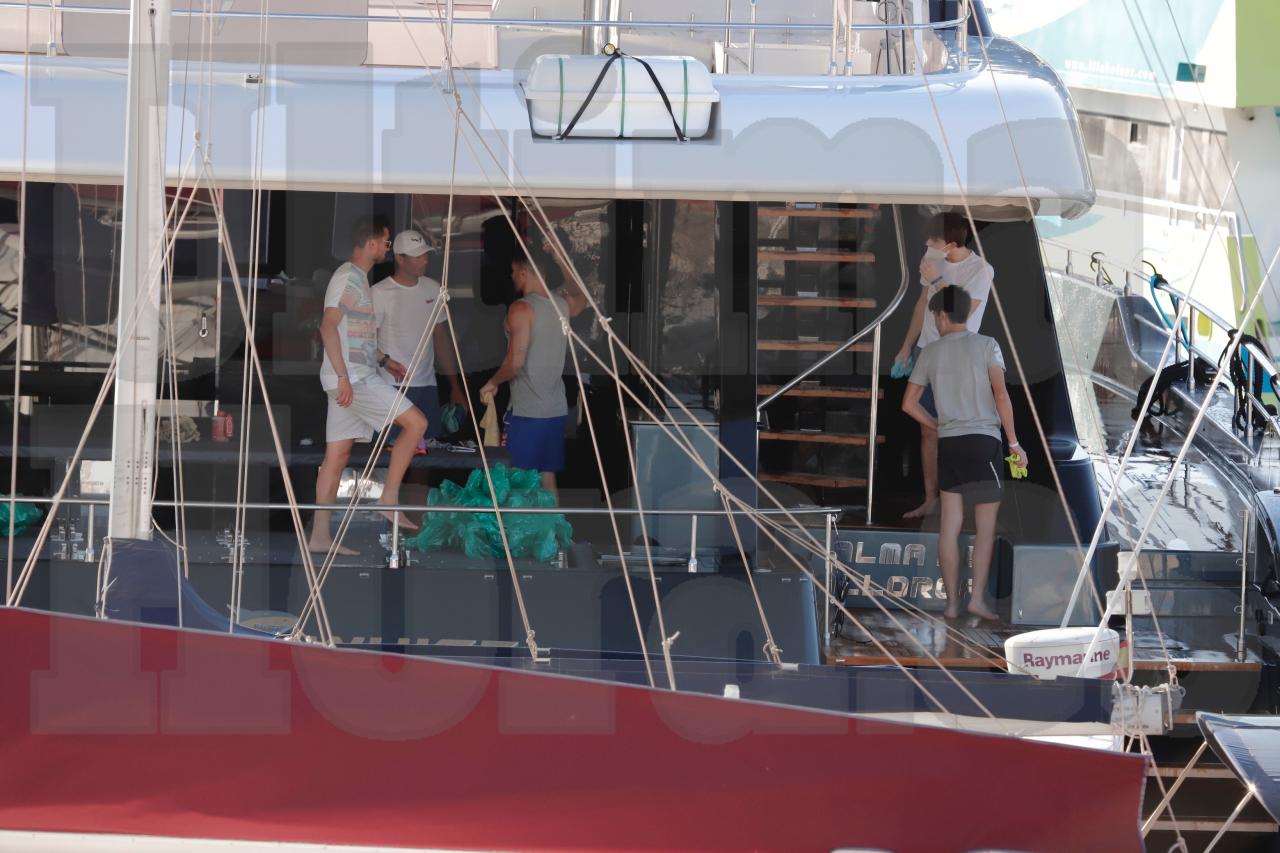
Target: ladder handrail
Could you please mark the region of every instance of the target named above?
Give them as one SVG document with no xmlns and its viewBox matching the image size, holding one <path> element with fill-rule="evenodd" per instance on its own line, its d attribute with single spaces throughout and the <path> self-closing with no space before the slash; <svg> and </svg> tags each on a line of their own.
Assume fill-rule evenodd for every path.
<svg viewBox="0 0 1280 853">
<path fill-rule="evenodd" d="M 891 205 L 895 228 L 900 265 L 902 270 L 900 285 L 894 297 L 888 305 L 871 323 L 859 330 L 843 344 L 796 375 L 758 403 L 756 413 L 758 422 L 764 409 L 820 369 L 844 353 L 852 346 L 874 331 L 897 309 L 907 292 L 910 276 L 901 224 L 901 214 L 897 204 Z M 871 402 L 873 407 L 878 404 L 874 397 Z"/>
<path fill-rule="evenodd" d="M 1146 272 L 1108 261 L 1102 253 L 1090 253 L 1090 261 L 1097 266 L 1097 276 L 1091 277 L 1076 273 L 1071 264 L 1071 256 L 1082 252 L 1055 240 L 1042 237 L 1042 242 L 1065 252 L 1067 256 L 1066 266 L 1058 272 L 1077 280 L 1105 290 L 1119 291 L 1125 295 L 1131 295 L 1133 277 L 1149 284 L 1150 278 Z M 1236 324 L 1230 323 L 1197 299 L 1188 296 L 1165 280 L 1162 284 L 1156 284 L 1155 288 L 1169 294 L 1174 300 L 1185 300 L 1189 306 L 1188 327 L 1192 332 L 1191 338 L 1174 344 L 1187 347 L 1187 352 L 1216 365 L 1221 355 L 1208 352 L 1194 340 L 1194 316 L 1197 312 L 1208 318 L 1212 325 L 1230 336 L 1231 331 L 1239 328 Z M 1272 384 L 1280 381 L 1280 371 L 1265 351 L 1249 342 L 1241 342 L 1240 347 L 1248 352 L 1252 361 L 1250 378 L 1256 377 L 1255 371 L 1260 369 Z M 1267 410 L 1266 405 L 1254 392 L 1252 380 L 1244 391 L 1251 407 L 1280 433 L 1280 419 Z M 1104 279 L 1104 263 L 1124 274 L 1124 287 L 1109 286 Z M 1234 384 L 1227 377 L 1222 382 L 1234 389 Z M 1161 365 L 1152 365 L 1157 372 Z"/>
<path fill-rule="evenodd" d="M 1189 297 L 1166 280 L 1163 284 L 1157 284 L 1156 288 L 1167 293 L 1175 299 L 1186 301 L 1196 312 L 1205 316 L 1217 328 L 1228 334 L 1239 327 L 1223 318 L 1196 298 Z M 1096 286 L 1105 287 L 1105 282 L 1100 280 L 1104 264 L 1123 273 L 1125 282 L 1122 290 L 1126 295 L 1130 294 L 1133 278 L 1137 277 L 1145 286 L 1151 278 L 1146 272 L 1107 260 L 1103 253 L 1090 253 L 1090 259 L 1098 264 L 1099 277 L 1092 280 Z M 1270 378 L 1280 378 L 1280 372 L 1267 353 L 1247 342 L 1241 345 L 1254 357 Z M 1089 281 L 1088 277 L 1076 273 L 1071 265 L 1071 255 L 1084 253 L 1058 241 L 1042 237 L 1042 242 L 1067 253 L 1067 264 L 1061 272 L 1083 281 Z M 1194 350 L 1211 361 L 1216 362 L 1217 356 L 1206 353 L 1198 345 Z"/>
</svg>

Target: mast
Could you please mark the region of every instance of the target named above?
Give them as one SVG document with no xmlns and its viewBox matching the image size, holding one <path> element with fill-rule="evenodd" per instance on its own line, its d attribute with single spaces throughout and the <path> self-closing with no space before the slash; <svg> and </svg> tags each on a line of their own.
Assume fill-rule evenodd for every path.
<svg viewBox="0 0 1280 853">
<path fill-rule="evenodd" d="M 108 535 L 113 538 L 150 539 L 158 363 L 160 282 L 164 266 L 165 214 L 164 169 L 169 81 L 171 0 L 131 0 L 120 288 L 117 340 L 119 360 L 115 392 L 112 456 L 114 464 Z"/>
</svg>

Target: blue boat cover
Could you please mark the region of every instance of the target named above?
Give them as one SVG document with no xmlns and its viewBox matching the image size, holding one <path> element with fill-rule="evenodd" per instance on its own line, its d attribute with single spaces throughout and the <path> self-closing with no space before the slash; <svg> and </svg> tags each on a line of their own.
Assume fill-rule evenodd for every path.
<svg viewBox="0 0 1280 853">
<path fill-rule="evenodd" d="M 1232 769 L 1242 782 L 1253 787 L 1255 797 L 1275 820 L 1280 821 L 1280 716 L 1230 716 L 1199 712 L 1197 716 L 1198 723 L 1207 741 L 1224 763 Z"/>
<path fill-rule="evenodd" d="M 104 595 L 103 612 L 108 619 L 175 626 L 228 633 L 230 620 L 204 601 L 180 571 L 175 548 L 167 542 L 126 539 L 112 539 L 111 544 L 110 574 Z M 235 625 L 233 633 L 264 637 L 272 635 Z"/>
</svg>

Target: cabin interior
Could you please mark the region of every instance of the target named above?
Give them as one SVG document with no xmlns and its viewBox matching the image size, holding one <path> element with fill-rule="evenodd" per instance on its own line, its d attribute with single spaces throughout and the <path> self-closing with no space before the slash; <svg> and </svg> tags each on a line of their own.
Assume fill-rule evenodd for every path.
<svg viewBox="0 0 1280 853">
<path fill-rule="evenodd" d="M 906 381 L 889 376 L 918 292 L 925 223 L 935 206 L 649 199 L 543 199 L 543 204 L 585 284 L 621 339 L 683 405 L 672 423 L 730 490 L 762 510 L 795 512 L 815 544 L 830 534 L 835 554 L 885 588 L 836 587 L 849 606 L 874 608 L 876 594 L 896 595 L 930 611 L 944 607 L 936 563 L 936 517 L 910 522 L 902 514 L 922 500 L 918 427 L 899 410 Z M 256 381 L 245 410 L 246 326 L 235 298 L 231 264 L 254 308 L 253 334 L 299 504 L 311 503 L 324 441 L 325 397 L 319 385 L 318 323 L 328 276 L 346 258 L 345 237 L 355 216 L 382 214 L 395 230 L 418 228 L 435 247 L 427 274 L 441 279 L 448 242 L 451 322 L 472 396 L 506 352 L 502 320 L 514 295 L 510 269 L 515 201 L 472 196 L 435 195 L 263 191 L 256 216 L 249 190 L 223 191 L 231 246 L 220 248 L 210 199 L 199 196 L 178 236 L 172 266 L 175 382 L 162 380 L 161 422 L 173 411 L 190 419 L 177 467 L 169 440 L 158 442 L 155 521 L 165 537 L 185 529 L 188 582 L 219 612 L 229 607 L 242 618 L 298 613 L 306 588 L 283 480 Z M 360 556 L 337 558 L 325 589 L 335 636 L 378 645 L 413 638 L 519 646 L 509 587 L 518 571 L 532 605 L 591 615 L 549 620 L 577 627 L 547 628 L 556 646 L 634 653 L 638 640 L 618 582 L 620 564 L 646 578 L 651 561 L 664 586 L 663 609 L 688 607 L 700 626 L 685 628 L 685 654 L 760 658 L 759 620 L 742 583 L 743 561 L 712 483 L 589 353 L 580 353 L 584 395 L 570 366 L 564 376 L 572 409 L 591 411 L 601 464 L 585 423 L 571 417 L 559 498 L 573 541 L 550 561 L 471 558 L 457 549 L 415 552 L 368 512 L 356 513 L 345 540 Z M 110 407 L 98 416 L 78 464 L 70 465 L 113 351 L 120 188 L 33 182 L 28 185 L 22 331 L 16 332 L 16 288 L 9 289 L 1 389 L 19 388 L 16 420 L 10 391 L 0 447 L 11 454 L 17 425 L 17 492 L 47 499 L 68 476 L 70 487 L 39 560 L 57 568 L 38 573 L 28 593 L 37 606 L 91 613 L 110 484 Z M 980 223 L 981 244 L 994 268 L 1002 311 L 987 310 L 982 326 L 1004 349 L 1019 432 L 1031 456 L 1030 477 L 1007 488 L 991 593 L 1008 624 L 1054 624 L 1077 571 L 1069 525 L 1091 531 L 1100 511 L 1091 463 L 1078 447 L 1034 225 L 1014 217 Z M 765 598 L 775 600 L 788 657 L 815 662 L 840 656 L 824 644 L 833 617 L 816 586 L 824 561 L 774 541 L 753 522 L 739 520 L 742 549 Z M 423 505 L 444 481 L 464 482 L 481 463 L 470 418 L 414 462 L 401 500 Z M 689 581 L 730 583 L 736 592 L 709 609 L 700 594 L 664 599 Z M 600 324 L 588 310 L 573 327 L 605 364 L 610 358 Z M 620 382 L 652 407 L 650 392 L 624 363 Z M 1100 588 L 1114 569 L 1114 549 L 1102 548 L 1094 570 Z M 233 438 L 216 441 L 211 417 L 220 410 L 232 416 Z M 514 226 L 536 248 L 542 240 L 519 211 Z M 14 541 L 19 564 L 35 539 L 30 531 Z M 621 556 L 607 509 L 606 493 L 618 515 Z M 16 187 L 0 216 L 16 223 Z M 1070 510 L 1054 485 L 1047 445 Z M 542 266 L 553 287 L 560 276 L 549 261 Z M 365 461 L 358 448 L 347 488 Z M 637 603 L 646 619 L 654 614 L 651 599 Z M 487 450 L 491 464 L 504 460 L 501 447 Z M 186 504 L 181 514 L 171 506 L 179 489 Z M 236 503 L 250 506 L 237 526 Z M 1083 600 L 1077 617 L 1094 618 Z"/>
</svg>

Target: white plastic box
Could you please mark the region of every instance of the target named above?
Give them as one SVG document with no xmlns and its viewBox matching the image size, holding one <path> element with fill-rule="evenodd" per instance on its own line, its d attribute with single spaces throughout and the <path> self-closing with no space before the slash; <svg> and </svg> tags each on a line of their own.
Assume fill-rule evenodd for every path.
<svg viewBox="0 0 1280 853">
<path fill-rule="evenodd" d="M 1107 678 L 1113 676 L 1119 659 L 1119 634 L 1105 627 L 1095 643 L 1094 636 L 1099 630 L 1093 626 L 1032 631 L 1010 637 L 1005 643 L 1005 656 L 1009 672 L 1029 674 L 1042 680 L 1053 680 L 1060 676 L 1092 678 Z"/>
<path fill-rule="evenodd" d="M 568 137 L 619 138 L 677 138 L 673 121 L 647 71 L 633 58 L 619 57 L 609 68 L 597 92 Z M 534 134 L 557 138 L 568 127 L 609 58 L 605 56 L 551 55 L 539 56 L 534 62 L 524 86 Z M 693 57 L 671 56 L 641 57 L 652 67 L 670 101 L 675 119 L 689 139 L 707 135 L 713 104 L 720 100 L 707 67 Z"/>
</svg>

